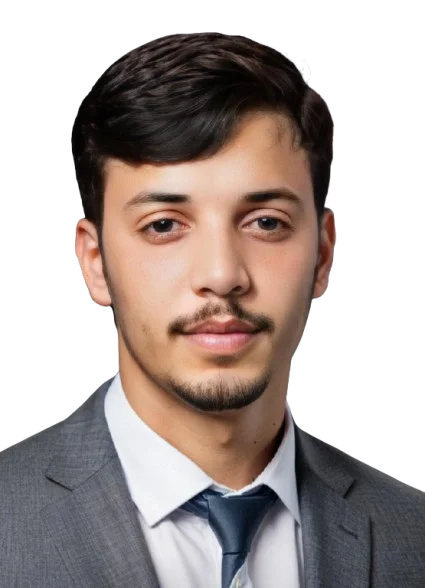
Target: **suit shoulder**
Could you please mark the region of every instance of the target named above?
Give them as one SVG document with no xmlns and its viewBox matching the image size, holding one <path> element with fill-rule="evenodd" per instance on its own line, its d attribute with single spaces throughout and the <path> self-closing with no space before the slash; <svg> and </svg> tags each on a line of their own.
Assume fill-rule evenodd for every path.
<svg viewBox="0 0 425 588">
<path fill-rule="evenodd" d="M 56 434 L 63 421 L 61 421 L 7 448 L 0 452 L 0 512 L 15 513 L 21 513 L 27 508 L 35 506 L 33 501 L 37 496 L 41 497 L 45 493 L 41 490 L 47 487 L 47 480 L 45 476 L 45 472 L 53 456 L 56 444 Z"/>
<path fill-rule="evenodd" d="M 310 457 L 310 462 L 317 464 L 315 468 L 317 474 L 322 478 L 324 472 L 344 472 L 349 474 L 353 477 L 354 481 L 347 494 L 353 500 L 364 505 L 368 504 L 374 509 L 382 514 L 388 515 L 388 509 L 405 514 L 410 514 L 421 517 L 425 526 L 425 492 L 411 486 L 359 460 L 337 448 L 305 432 L 300 430 L 304 450 Z"/>
</svg>

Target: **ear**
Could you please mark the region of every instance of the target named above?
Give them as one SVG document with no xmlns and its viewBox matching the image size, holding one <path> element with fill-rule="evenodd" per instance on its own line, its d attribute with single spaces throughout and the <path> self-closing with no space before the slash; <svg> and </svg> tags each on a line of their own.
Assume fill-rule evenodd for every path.
<svg viewBox="0 0 425 588">
<path fill-rule="evenodd" d="M 318 246 L 319 257 L 316 269 L 316 278 L 314 287 L 313 298 L 318 298 L 324 294 L 328 286 L 330 272 L 332 267 L 334 251 L 336 241 L 335 222 L 333 211 L 329 208 L 325 208 L 322 220 Z"/>
<path fill-rule="evenodd" d="M 102 306 L 110 306 L 112 302 L 105 277 L 102 258 L 99 247 L 97 231 L 93 223 L 84 218 L 78 221 L 76 228 L 75 250 L 87 286 L 92 299 L 98 304 Z"/>
</svg>

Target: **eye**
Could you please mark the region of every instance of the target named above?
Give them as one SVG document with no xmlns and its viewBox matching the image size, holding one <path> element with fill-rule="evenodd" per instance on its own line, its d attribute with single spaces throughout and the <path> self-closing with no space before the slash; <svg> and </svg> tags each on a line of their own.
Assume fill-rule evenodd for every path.
<svg viewBox="0 0 425 588">
<path fill-rule="evenodd" d="M 155 240 L 158 241 L 166 239 L 173 234 L 172 230 L 173 224 L 181 225 L 181 223 L 175 219 L 167 217 L 163 217 L 152 222 L 141 228 L 139 231 L 150 236 Z M 264 233 L 267 237 L 267 233 L 273 236 L 279 235 L 283 232 L 294 230 L 289 224 L 281 219 L 273 216 L 264 215 L 247 223 L 250 225 L 256 222 L 260 224 L 261 230 L 256 232 Z M 280 222 L 280 228 L 276 228 L 276 223 L 278 226 Z"/>
</svg>

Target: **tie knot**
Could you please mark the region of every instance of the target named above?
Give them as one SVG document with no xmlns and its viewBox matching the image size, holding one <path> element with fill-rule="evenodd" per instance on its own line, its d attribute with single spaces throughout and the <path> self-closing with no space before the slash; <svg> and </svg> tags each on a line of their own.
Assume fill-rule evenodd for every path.
<svg viewBox="0 0 425 588">
<path fill-rule="evenodd" d="M 230 584 L 232 578 L 242 564 L 250 550 L 254 536 L 267 511 L 277 499 L 276 493 L 267 486 L 262 485 L 255 492 L 248 494 L 225 496 L 211 489 L 205 490 L 184 504 L 181 508 L 207 519 L 222 548 L 223 556 L 223 588 L 227 588 Z"/>
<path fill-rule="evenodd" d="M 267 511 L 276 500 L 278 495 L 265 485 L 251 494 L 224 496 L 209 489 L 203 493 L 208 504 L 208 519 L 223 549 L 223 553 L 249 553 L 253 538 Z"/>
</svg>

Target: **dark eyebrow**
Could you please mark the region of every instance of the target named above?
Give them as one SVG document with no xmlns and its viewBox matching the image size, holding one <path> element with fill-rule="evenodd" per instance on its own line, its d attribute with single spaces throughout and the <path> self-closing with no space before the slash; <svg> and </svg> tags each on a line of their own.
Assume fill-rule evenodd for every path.
<svg viewBox="0 0 425 588">
<path fill-rule="evenodd" d="M 151 192 L 141 191 L 129 200 L 123 207 L 124 213 L 128 211 L 144 204 L 153 202 L 162 203 L 192 203 L 193 199 L 189 195 L 183 194 L 160 192 Z M 303 203 L 301 198 L 288 188 L 278 188 L 246 193 L 239 199 L 239 203 L 262 203 L 274 200 L 282 200 L 294 203 L 301 208 L 303 208 Z"/>
</svg>

